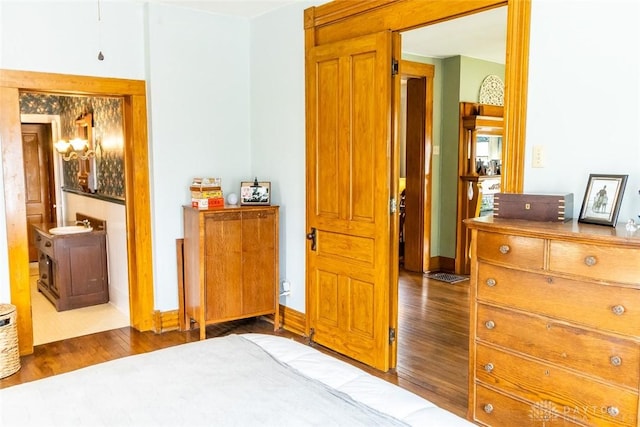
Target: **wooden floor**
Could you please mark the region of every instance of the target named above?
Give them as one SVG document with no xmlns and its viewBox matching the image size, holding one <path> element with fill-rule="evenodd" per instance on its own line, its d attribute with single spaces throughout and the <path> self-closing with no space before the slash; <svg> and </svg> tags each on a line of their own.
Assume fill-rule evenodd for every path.
<svg viewBox="0 0 640 427">
<path fill-rule="evenodd" d="M 375 375 L 405 388 L 460 416 L 465 417 L 467 400 L 468 324 L 468 281 L 452 284 L 426 279 L 423 275 L 401 271 L 399 289 L 398 368 L 385 374 L 335 354 L 318 346 L 316 348 L 354 364 Z M 146 352 L 198 340 L 198 331 L 154 333 L 135 331 L 129 327 L 47 344 L 36 346 L 33 354 L 22 358 L 20 371 L 0 381 L 1 388 L 54 375 L 125 356 Z M 273 326 L 263 319 L 250 319 L 206 327 L 208 338 L 234 333 L 255 332 L 273 334 Z M 305 338 L 286 331 L 281 331 L 276 334 L 306 342 Z"/>
</svg>

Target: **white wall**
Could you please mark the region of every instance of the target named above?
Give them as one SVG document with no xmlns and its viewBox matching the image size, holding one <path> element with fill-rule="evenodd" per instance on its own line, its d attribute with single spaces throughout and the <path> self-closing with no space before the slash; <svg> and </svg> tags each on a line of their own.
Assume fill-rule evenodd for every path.
<svg viewBox="0 0 640 427">
<path fill-rule="evenodd" d="M 149 115 L 151 123 L 152 207 L 154 263 L 155 309 L 163 311 L 178 308 L 175 240 L 183 236 L 182 205 L 190 203 L 189 185 L 193 177 L 221 177 L 224 194 L 239 191 L 240 182 L 255 176 L 251 168 L 250 129 L 249 21 L 244 18 L 207 14 L 172 6 L 152 5 L 148 7 L 148 95 L 150 103 Z"/>
<path fill-rule="evenodd" d="M 0 5 L 2 9 L 1 48 L 0 68 L 96 76 L 102 76 L 137 79 L 144 79 L 144 70 L 143 5 L 138 2 L 101 2 L 101 25 L 97 19 L 97 1 L 61 1 L 1 0 Z M 101 49 L 105 55 L 104 61 L 98 61 L 97 56 Z"/>
<path fill-rule="evenodd" d="M 304 92 L 305 88 L 303 11 L 314 3 L 302 1 L 251 20 L 251 131 L 253 172 L 259 179 L 272 181 L 273 203 L 280 205 L 280 278 L 291 283 L 291 296 L 281 298 L 280 302 L 297 311 L 305 312 L 305 252 L 307 244 L 305 226 L 306 211 L 305 202 L 305 115 Z"/>
<path fill-rule="evenodd" d="M 632 0 L 602 0 L 580 1 L 534 0 L 532 4 L 527 127 L 527 143 L 524 180 L 525 192 L 568 192 L 574 194 L 574 218 L 578 217 L 590 173 L 628 174 L 629 178 L 620 211 L 619 225 L 640 214 L 640 130 L 639 90 L 640 22 L 639 2 Z M 533 145 L 544 146 L 545 168 L 531 168 Z"/>
</svg>

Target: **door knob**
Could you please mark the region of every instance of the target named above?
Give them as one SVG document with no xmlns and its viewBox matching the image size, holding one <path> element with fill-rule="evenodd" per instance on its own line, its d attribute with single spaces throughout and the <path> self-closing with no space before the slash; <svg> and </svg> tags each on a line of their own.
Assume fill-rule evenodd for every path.
<svg viewBox="0 0 640 427">
<path fill-rule="evenodd" d="M 307 233 L 306 238 L 309 240 L 311 240 L 311 249 L 312 251 L 316 251 L 316 228 L 314 227 L 312 227 L 310 233 Z"/>
</svg>

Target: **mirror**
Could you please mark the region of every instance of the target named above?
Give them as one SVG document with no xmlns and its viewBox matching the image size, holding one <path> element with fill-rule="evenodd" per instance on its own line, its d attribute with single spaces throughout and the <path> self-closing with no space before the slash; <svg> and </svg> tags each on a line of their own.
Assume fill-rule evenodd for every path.
<svg viewBox="0 0 640 427">
<path fill-rule="evenodd" d="M 75 120 L 76 128 L 76 138 L 86 141 L 86 146 L 83 151 L 93 151 L 94 144 L 93 137 L 93 121 L 91 113 L 83 113 L 80 117 Z M 96 186 L 95 179 L 89 180 L 93 169 L 94 174 L 96 168 L 93 159 L 85 158 L 78 158 L 79 165 L 78 176 L 78 184 L 84 192 L 95 192 Z"/>
<path fill-rule="evenodd" d="M 476 172 L 480 175 L 500 175 L 501 164 L 502 136 L 480 135 L 477 137 L 476 148 Z"/>
</svg>

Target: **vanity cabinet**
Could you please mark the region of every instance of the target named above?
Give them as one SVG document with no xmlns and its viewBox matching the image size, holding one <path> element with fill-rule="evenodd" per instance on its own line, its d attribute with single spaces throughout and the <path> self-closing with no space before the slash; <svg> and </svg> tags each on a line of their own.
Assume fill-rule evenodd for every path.
<svg viewBox="0 0 640 427">
<path fill-rule="evenodd" d="M 637 426 L 640 382 L 640 237 L 625 230 L 574 222 L 562 223 L 534 222 L 483 217 L 466 221 L 472 232 L 472 258 L 470 304 L 469 419 L 479 424 L 492 426 L 539 425 Z"/>
<path fill-rule="evenodd" d="M 277 206 L 227 206 L 223 208 L 201 209 L 184 206 L 184 244 L 183 248 L 184 274 L 184 300 L 185 324 L 200 327 L 200 339 L 206 338 L 206 325 L 269 314 L 274 314 L 274 328 L 278 330 L 279 316 L 279 255 L 278 238 L 279 210 Z"/>
<path fill-rule="evenodd" d="M 106 242 L 106 232 L 97 230 L 89 232 L 63 235 L 52 235 L 48 233 L 49 226 L 36 224 L 34 228 L 34 239 L 38 254 L 39 276 L 37 282 L 38 289 L 55 307 L 57 311 L 62 311 L 99 304 L 107 303 L 109 299 Z"/>
</svg>

